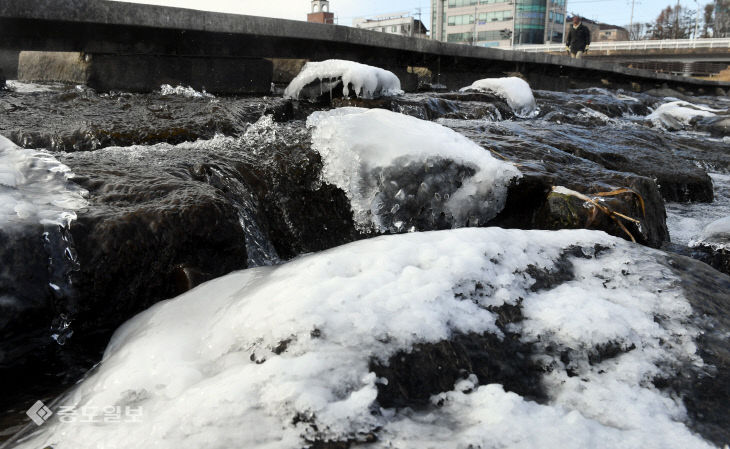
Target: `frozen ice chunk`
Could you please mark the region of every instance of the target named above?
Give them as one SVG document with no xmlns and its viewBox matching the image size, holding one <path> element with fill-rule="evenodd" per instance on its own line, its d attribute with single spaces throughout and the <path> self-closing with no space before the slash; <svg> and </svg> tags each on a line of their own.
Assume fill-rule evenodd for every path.
<svg viewBox="0 0 730 449">
<path fill-rule="evenodd" d="M 68 180 L 73 177 L 69 168 L 55 159 L 51 154 L 41 151 L 20 148 L 4 137 L 0 136 L 0 226 L 6 227 L 30 223 L 66 225 L 76 218 L 75 211 L 86 206 L 87 202 L 84 198 L 87 192 Z"/>
<path fill-rule="evenodd" d="M 531 89 L 528 83 L 520 78 L 516 77 L 505 77 L 503 78 L 494 78 L 478 80 L 471 85 L 460 90 L 462 92 L 474 91 L 489 92 L 493 93 L 506 100 L 508 104 L 516 115 L 520 117 L 527 117 L 534 113 L 536 109 L 536 103 Z"/>
<path fill-rule="evenodd" d="M 715 221 L 706 226 L 702 233 L 701 237 L 698 243 L 708 244 L 713 246 L 727 248 L 730 244 L 730 217 L 726 217 Z"/>
<path fill-rule="evenodd" d="M 340 108 L 335 110 L 315 112 L 307 119 L 307 126 L 313 128 L 312 134 L 313 148 L 322 155 L 324 162 L 323 177 L 325 181 L 343 189 L 350 200 L 356 222 L 364 229 L 373 225 L 380 231 L 391 230 L 395 222 L 412 219 L 424 206 L 438 215 L 442 212 L 452 218 L 448 224 L 452 227 L 484 223 L 495 216 L 504 206 L 509 182 L 521 175 L 518 169 L 510 163 L 495 159 L 489 152 L 464 136 L 438 124 L 381 109 Z M 415 211 L 405 208 L 418 204 Z M 410 228 L 413 222 L 403 228 Z"/>
<path fill-rule="evenodd" d="M 377 447 L 497 447 L 706 448 L 711 447 L 685 427 L 682 400 L 655 389 L 650 379 L 677 375 L 671 367 L 696 360 L 694 341 L 698 333 L 690 323 L 692 310 L 675 275 L 655 259 L 659 253 L 598 232 L 582 230 L 557 232 L 472 228 L 436 232 L 412 233 L 363 240 L 277 266 L 240 271 L 209 282 L 173 300 L 159 303 L 126 323 L 115 334 L 98 369 L 59 404 L 85 419 L 58 419 L 59 412 L 20 448 L 95 449 L 102 442 L 113 442 L 114 448 L 295 448 L 316 441 L 362 441 L 374 433 Z M 507 304 L 521 308 L 525 320 L 513 323 L 515 337 L 534 342 L 535 357 L 548 359 L 543 381 L 548 387 L 548 401 L 541 405 L 502 389 L 500 385 L 479 385 L 475 375 L 456 383 L 451 392 L 433 392 L 432 404 L 417 413 L 407 409 L 383 409 L 378 406 L 378 384 L 385 383 L 371 371 L 372 360 L 384 361 L 417 345 L 442 342 L 456 333 L 491 333 L 501 337 L 492 308 Z M 534 289 L 536 272 L 550 273 L 572 267 L 573 273 L 556 286 Z M 593 350 L 611 344 L 623 350 L 603 361 L 588 358 Z M 566 366 L 561 353 L 570 353 L 571 365 Z M 597 244 L 604 249 L 586 257 Z M 478 292 L 464 285 L 483 285 Z"/>
<path fill-rule="evenodd" d="M 646 118 L 659 126 L 672 130 L 679 130 L 683 129 L 690 124 L 691 120 L 697 117 L 714 117 L 717 113 L 723 111 L 709 108 L 705 106 L 697 105 L 684 101 L 673 101 L 673 102 L 662 104 L 651 114 Z"/>
<path fill-rule="evenodd" d="M 368 99 L 382 96 L 399 95 L 403 93 L 399 78 L 389 71 L 375 67 L 344 60 L 328 60 L 320 62 L 308 62 L 301 71 L 285 90 L 284 97 L 298 99 L 303 95 L 309 97 L 316 97 L 328 92 L 341 80 L 343 87 L 343 95 L 349 96 L 351 85 L 354 94 L 360 97 Z M 314 89 L 307 89 L 311 84 L 320 82 Z"/>
</svg>

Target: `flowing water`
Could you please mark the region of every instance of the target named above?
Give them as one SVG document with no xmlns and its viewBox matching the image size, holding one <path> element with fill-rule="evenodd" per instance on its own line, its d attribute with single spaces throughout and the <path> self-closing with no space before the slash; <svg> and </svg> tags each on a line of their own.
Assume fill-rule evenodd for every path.
<svg viewBox="0 0 730 449">
<path fill-rule="evenodd" d="M 174 297 L 200 284 L 239 269 L 274 265 L 375 235 L 492 225 L 520 229 L 590 228 L 658 248 L 669 241 L 681 246 L 692 246 L 707 224 L 730 215 L 730 139 L 713 120 L 695 119 L 674 130 L 649 116 L 657 107 L 677 99 L 601 89 L 561 92 L 535 91 L 537 111 L 524 119 L 516 116 L 504 100 L 476 93 L 417 93 L 386 100 L 336 100 L 333 105 L 375 107 L 414 118 L 403 120 L 380 114 L 310 116 L 332 106 L 270 97 L 219 97 L 168 86 L 153 94 L 99 93 L 82 86 L 44 85 L 10 82 L 8 91 L 0 91 L 0 134 L 21 148 L 41 150 L 58 165 L 57 173 L 73 172 L 73 177 L 55 179 L 59 184 L 28 183 L 27 206 L 16 205 L 8 213 L 0 204 L 0 294 L 1 330 L 0 369 L 4 374 L 0 395 L 0 442 L 24 427 L 28 401 L 56 397 L 99 361 L 112 332 L 123 322 L 161 300 Z M 586 195 L 634 220 L 603 217 L 582 200 L 569 219 L 557 219 L 545 197 L 553 186 Z M 44 169 L 40 161 L 6 163 L 0 155 L 0 198 L 13 189 L 6 179 L 23 180 Z M 682 97 L 688 102 L 727 112 L 727 97 Z M 519 169 L 522 189 L 509 184 L 519 177 L 511 166 Z M 60 211 L 64 220 L 47 219 Z M 374 257 L 364 250 L 353 257 Z M 366 157 L 363 148 L 378 149 Z M 416 145 L 419 155 L 405 150 Z M 481 150 L 492 157 L 482 161 Z"/>
</svg>

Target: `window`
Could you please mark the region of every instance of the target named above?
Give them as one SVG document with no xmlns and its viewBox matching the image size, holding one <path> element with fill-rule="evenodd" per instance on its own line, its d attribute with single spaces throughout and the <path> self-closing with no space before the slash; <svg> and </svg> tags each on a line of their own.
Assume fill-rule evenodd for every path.
<svg viewBox="0 0 730 449">
<path fill-rule="evenodd" d="M 448 3 L 449 8 L 468 6 L 472 6 L 477 4 L 479 0 L 449 0 L 449 5 Z"/>
<path fill-rule="evenodd" d="M 391 28 L 391 32 L 394 33 L 396 33 L 398 31 L 398 27 L 396 26 L 392 26 Z"/>
<path fill-rule="evenodd" d="M 492 30 L 490 31 L 482 31 L 477 33 L 477 41 L 496 41 L 509 39 L 509 36 L 502 30 Z M 473 32 L 468 32 L 464 33 L 452 33 L 447 35 L 447 42 L 454 43 L 472 43 L 474 35 Z"/>
<path fill-rule="evenodd" d="M 448 21 L 448 26 L 454 26 L 471 24 L 475 24 L 475 19 L 473 14 L 466 14 L 468 15 L 449 16 Z"/>
<path fill-rule="evenodd" d="M 504 21 L 512 19 L 512 10 L 504 10 L 502 11 L 497 11 L 485 13 L 479 13 L 479 24 L 484 24 L 488 22 L 499 21 Z"/>
</svg>

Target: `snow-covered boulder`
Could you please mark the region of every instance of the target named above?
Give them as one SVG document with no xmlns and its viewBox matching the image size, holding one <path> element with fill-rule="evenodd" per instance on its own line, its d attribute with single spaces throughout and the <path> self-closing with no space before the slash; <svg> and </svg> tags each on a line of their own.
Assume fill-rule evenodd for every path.
<svg viewBox="0 0 730 449">
<path fill-rule="evenodd" d="M 522 175 L 513 164 L 496 159 L 486 150 L 462 135 L 439 124 L 381 109 L 341 108 L 328 111 L 315 112 L 307 119 L 307 126 L 312 128 L 312 147 L 321 154 L 324 162 L 323 180 L 344 190 L 350 200 L 356 222 L 362 228 L 396 232 L 483 224 L 498 214 L 504 206 L 510 181 Z M 418 224 L 421 219 L 432 220 L 427 224 Z"/>
<path fill-rule="evenodd" d="M 679 130 L 683 129 L 689 125 L 693 119 L 700 118 L 715 117 L 717 113 L 722 111 L 700 105 L 696 105 L 685 101 L 675 101 L 663 104 L 646 118 L 651 121 L 656 125 L 671 130 Z"/>
<path fill-rule="evenodd" d="M 660 261 L 661 254 L 594 231 L 526 231 L 481 228 L 405 234 L 365 240 L 294 260 L 284 265 L 240 271 L 205 284 L 177 298 L 155 305 L 118 329 L 99 367 L 56 406 L 54 416 L 18 447 L 30 449 L 51 446 L 55 449 L 138 448 L 297 448 L 324 443 L 370 442 L 372 448 L 473 447 L 512 448 L 712 448 L 685 426 L 686 410 L 680 396 L 656 386 L 683 379 L 678 370 L 702 364 L 694 340 L 700 333 L 692 320 L 692 309 L 676 274 Z M 389 406 L 388 386 L 400 382 L 434 386 L 421 404 L 406 396 L 399 407 Z M 541 391 L 542 403 L 501 381 L 521 374 Z M 519 347 L 524 351 L 499 358 L 480 340 L 487 335 L 494 346 Z M 425 350 L 423 361 L 405 367 L 397 361 Z M 421 379 L 446 378 L 450 384 L 442 389 Z M 522 374 L 513 369 L 517 366 L 531 367 Z M 483 368 L 494 362 L 494 371 Z"/>
<path fill-rule="evenodd" d="M 534 113 L 536 109 L 536 102 L 534 98 L 533 93 L 528 83 L 520 78 L 516 77 L 505 77 L 503 78 L 492 78 L 479 80 L 475 82 L 470 86 L 460 89 L 461 92 L 477 91 L 478 92 L 490 92 L 504 99 L 512 109 L 515 114 L 520 117 L 528 117 Z"/>
<path fill-rule="evenodd" d="M 313 99 L 330 92 L 341 82 L 344 96 L 349 96 L 351 87 L 353 94 L 359 97 L 368 99 L 383 96 L 399 95 L 403 93 L 399 78 L 389 71 L 375 67 L 344 60 L 327 60 L 320 62 L 310 62 L 305 65 L 297 77 L 289 84 L 284 93 L 284 98 L 298 99 L 303 97 Z"/>
</svg>

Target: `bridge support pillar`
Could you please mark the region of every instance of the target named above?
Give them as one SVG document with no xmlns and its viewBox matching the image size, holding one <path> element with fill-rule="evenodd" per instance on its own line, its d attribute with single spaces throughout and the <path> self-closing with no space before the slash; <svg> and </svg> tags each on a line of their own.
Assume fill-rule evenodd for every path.
<svg viewBox="0 0 730 449">
<path fill-rule="evenodd" d="M 21 52 L 18 71 L 19 79 L 26 81 L 56 81 L 85 84 L 100 91 L 148 92 L 158 90 L 162 84 L 189 86 L 199 91 L 204 89 L 208 92 L 222 94 L 261 94 L 270 93 L 273 67 L 270 60 L 255 58 L 228 58 L 139 55 L 122 55 L 34 52 Z"/>
<path fill-rule="evenodd" d="M 17 79 L 19 51 L 9 50 L 0 50 L 0 72 L 5 78 L 10 79 Z M 1 75 L 0 78 L 4 78 Z M 0 82 L 0 86 L 3 84 Z"/>
</svg>

